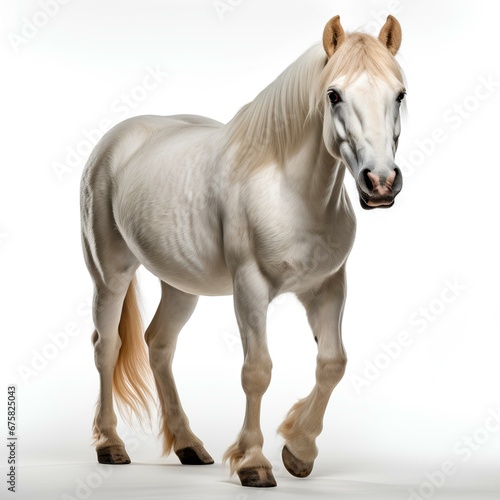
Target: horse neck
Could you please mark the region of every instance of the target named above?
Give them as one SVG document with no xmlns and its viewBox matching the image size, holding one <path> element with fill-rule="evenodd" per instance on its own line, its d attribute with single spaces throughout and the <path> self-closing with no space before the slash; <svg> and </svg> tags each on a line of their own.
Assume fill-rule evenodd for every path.
<svg viewBox="0 0 500 500">
<path fill-rule="evenodd" d="M 285 176 L 294 190 L 304 201 L 315 216 L 322 218 L 336 206 L 343 201 L 342 193 L 345 170 L 345 165 L 340 161 L 333 158 L 327 151 L 323 141 L 322 130 L 322 122 L 319 116 L 310 120 L 304 128 L 302 137 L 296 152 L 284 165 Z"/>
</svg>

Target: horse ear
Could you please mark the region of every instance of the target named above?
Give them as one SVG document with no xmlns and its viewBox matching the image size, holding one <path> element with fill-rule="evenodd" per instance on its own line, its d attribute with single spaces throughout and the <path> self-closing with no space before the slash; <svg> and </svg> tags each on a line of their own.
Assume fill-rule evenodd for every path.
<svg viewBox="0 0 500 500">
<path fill-rule="evenodd" d="M 399 49 L 401 44 L 402 36 L 402 32 L 400 24 L 396 18 L 391 15 L 389 15 L 384 26 L 382 28 L 378 37 L 378 40 L 390 51 L 393 56 L 395 56 Z"/>
<path fill-rule="evenodd" d="M 345 38 L 345 33 L 341 25 L 340 20 L 340 16 L 337 15 L 331 19 L 326 25 L 324 29 L 323 36 L 323 45 L 326 52 L 329 58 L 330 58 L 344 40 Z"/>
</svg>

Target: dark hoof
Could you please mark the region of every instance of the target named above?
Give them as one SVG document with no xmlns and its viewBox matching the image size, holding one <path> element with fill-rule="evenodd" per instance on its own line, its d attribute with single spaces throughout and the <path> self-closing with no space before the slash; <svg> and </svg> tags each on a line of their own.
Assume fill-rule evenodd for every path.
<svg viewBox="0 0 500 500">
<path fill-rule="evenodd" d="M 310 462 L 305 462 L 301 460 L 294 456 L 285 445 L 282 451 L 282 459 L 285 467 L 290 474 L 296 477 L 303 478 L 309 476 L 313 468 L 314 461 Z"/>
<path fill-rule="evenodd" d="M 204 448 L 203 446 L 198 446 L 196 447 L 188 447 L 178 450 L 175 452 L 182 464 L 187 465 L 206 465 L 215 463 L 213 459 Z"/>
<path fill-rule="evenodd" d="M 239 476 L 242 486 L 253 487 L 260 487 L 265 488 L 272 487 L 276 487 L 277 485 L 276 481 L 270 469 L 264 468 L 247 468 L 237 471 L 238 476 Z"/>
<path fill-rule="evenodd" d="M 119 445 L 113 445 L 96 450 L 99 463 L 104 464 L 130 464 L 131 461 L 124 447 Z"/>
</svg>

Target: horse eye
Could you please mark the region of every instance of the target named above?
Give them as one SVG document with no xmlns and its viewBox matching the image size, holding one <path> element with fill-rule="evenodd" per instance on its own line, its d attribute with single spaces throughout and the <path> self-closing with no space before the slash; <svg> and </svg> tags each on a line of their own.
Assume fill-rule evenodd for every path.
<svg viewBox="0 0 500 500">
<path fill-rule="evenodd" d="M 332 90 L 328 91 L 328 96 L 329 100 L 332 105 L 335 105 L 342 101 L 342 100 L 339 94 L 335 90 Z"/>
<path fill-rule="evenodd" d="M 401 92 L 398 96 L 396 100 L 401 103 L 405 97 L 406 93 L 407 92 Z"/>
</svg>

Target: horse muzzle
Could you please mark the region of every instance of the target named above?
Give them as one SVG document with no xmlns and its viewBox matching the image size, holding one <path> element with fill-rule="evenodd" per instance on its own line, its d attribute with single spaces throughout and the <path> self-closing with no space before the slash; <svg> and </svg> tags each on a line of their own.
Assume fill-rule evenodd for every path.
<svg viewBox="0 0 500 500">
<path fill-rule="evenodd" d="M 402 175 L 398 167 L 394 168 L 386 173 L 377 173 L 368 169 L 363 169 L 358 176 L 357 187 L 359 193 L 361 207 L 367 210 L 377 208 L 389 208 L 394 205 L 395 198 L 402 188 Z"/>
</svg>

